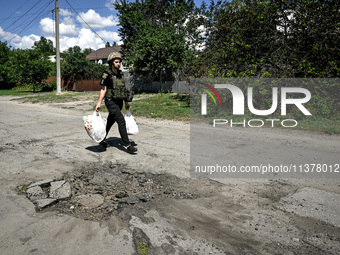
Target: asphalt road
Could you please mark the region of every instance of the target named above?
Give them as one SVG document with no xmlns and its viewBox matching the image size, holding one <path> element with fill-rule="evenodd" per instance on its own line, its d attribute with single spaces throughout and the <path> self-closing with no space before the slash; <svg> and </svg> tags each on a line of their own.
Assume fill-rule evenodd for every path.
<svg viewBox="0 0 340 255">
<path fill-rule="evenodd" d="M 106 254 L 143 254 L 143 247 L 151 254 L 340 254 L 340 248 L 340 194 L 339 177 L 325 178 L 311 178 L 307 175 L 285 179 L 274 176 L 259 178 L 244 176 L 240 178 L 226 178 L 222 176 L 198 179 L 190 177 L 190 123 L 151 119 L 137 118 L 140 134 L 129 137 L 137 146 L 139 152 L 135 155 L 126 154 L 120 143 L 117 127 L 113 127 L 108 140 L 111 146 L 105 151 L 88 137 L 83 127 L 82 116 L 91 114 L 93 102 L 79 102 L 72 104 L 46 105 L 21 103 L 10 97 L 0 97 L 0 157 L 1 161 L 0 180 L 0 249 L 2 255 L 23 254 Z M 33 203 L 23 194 L 18 193 L 18 186 L 47 179 L 62 179 L 67 174 L 85 173 L 87 169 L 96 169 L 103 174 L 108 174 L 117 169 L 122 172 L 147 174 L 147 183 L 153 182 L 169 188 L 149 201 L 127 204 L 119 208 L 100 207 L 102 213 L 108 215 L 104 220 L 89 220 L 89 216 L 97 212 L 89 210 L 82 214 L 76 211 L 69 213 L 56 208 L 36 211 Z M 261 164 L 261 157 L 273 163 L 325 162 L 334 165 L 339 163 L 340 137 L 324 135 L 300 131 L 245 129 L 239 128 L 222 132 L 223 150 L 215 158 L 227 158 L 231 164 L 241 165 Z M 192 148 L 192 164 L 206 162 L 208 155 Z M 209 143 L 209 136 L 207 142 L 208 151 L 214 152 L 215 147 Z M 206 133 L 203 127 L 192 131 Z M 133 177 L 126 185 L 134 185 Z M 203 141 L 208 137 L 200 136 Z M 284 157 L 284 162 L 278 161 Z"/>
</svg>

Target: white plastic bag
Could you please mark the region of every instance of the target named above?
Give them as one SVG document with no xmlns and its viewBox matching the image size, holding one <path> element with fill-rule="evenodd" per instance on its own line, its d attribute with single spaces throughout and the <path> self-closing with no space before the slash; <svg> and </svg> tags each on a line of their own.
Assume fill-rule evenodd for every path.
<svg viewBox="0 0 340 255">
<path fill-rule="evenodd" d="M 83 121 L 85 129 L 88 135 L 95 141 L 99 143 L 100 142 L 105 138 L 106 134 L 106 124 L 107 120 L 104 118 L 102 118 L 99 112 L 94 111 L 92 115 L 84 116 L 83 117 Z"/>
<path fill-rule="evenodd" d="M 127 109 L 124 115 L 125 120 L 126 124 L 127 132 L 129 135 L 133 135 L 139 133 L 139 130 L 137 125 L 136 120 L 131 113 L 131 111 Z"/>
</svg>

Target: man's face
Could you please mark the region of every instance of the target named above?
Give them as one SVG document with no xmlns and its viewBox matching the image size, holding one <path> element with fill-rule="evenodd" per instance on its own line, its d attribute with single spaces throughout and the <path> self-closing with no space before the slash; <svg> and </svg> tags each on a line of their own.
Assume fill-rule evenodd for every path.
<svg viewBox="0 0 340 255">
<path fill-rule="evenodd" d="M 119 69 L 121 65 L 121 60 L 119 59 L 114 59 L 113 64 L 113 66 L 117 69 Z"/>
</svg>

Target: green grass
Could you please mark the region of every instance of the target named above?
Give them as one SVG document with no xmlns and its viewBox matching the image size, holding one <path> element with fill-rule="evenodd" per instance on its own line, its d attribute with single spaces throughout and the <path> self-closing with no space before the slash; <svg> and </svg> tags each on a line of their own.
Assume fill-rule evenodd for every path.
<svg viewBox="0 0 340 255">
<path fill-rule="evenodd" d="M 156 118 L 172 120 L 185 121 L 190 121 L 190 110 L 189 95 L 183 94 L 145 94 L 140 95 L 136 95 L 134 102 L 129 103 L 131 107 L 130 109 L 134 117 L 139 117 Z M 101 106 L 100 111 L 104 112 L 108 111 L 104 103 Z M 123 106 L 122 113 L 126 112 Z M 95 109 L 95 104 L 92 108 Z"/>
<path fill-rule="evenodd" d="M 40 93 L 37 95 L 35 95 L 28 97 L 21 98 L 20 100 L 24 102 L 37 103 L 59 103 L 66 102 L 79 101 L 79 99 L 77 95 L 72 93 L 62 93 L 61 95 L 57 95 L 54 93 L 50 92 L 48 93 Z"/>
<path fill-rule="evenodd" d="M 58 103 L 71 102 L 85 100 L 94 100 L 94 101 L 98 99 L 98 93 L 94 93 L 90 92 L 86 93 L 80 92 L 63 92 L 57 96 L 56 92 L 38 92 L 40 93 L 14 94 L 11 95 L 21 95 L 23 96 L 15 99 L 24 103 L 43 103 L 41 104 L 48 103 Z"/>
<path fill-rule="evenodd" d="M 133 101 L 131 104 L 131 111 L 134 116 L 139 116 L 151 118 L 158 118 L 174 120 L 189 121 L 190 119 L 190 110 L 189 95 L 173 94 L 155 94 L 142 99 Z"/>
<path fill-rule="evenodd" d="M 130 103 L 132 112 L 134 116 L 175 120 L 188 121 L 190 120 L 190 106 L 189 95 L 183 94 L 143 94 L 139 95 L 136 95 L 134 101 Z M 100 92 L 62 92 L 59 96 L 54 92 L 46 92 L 44 93 L 16 94 L 17 95 L 24 95 L 22 97 L 15 99 L 25 103 L 59 103 L 86 100 L 93 100 L 93 108 L 94 110 Z M 108 112 L 105 105 L 103 102 L 101 109 L 102 112 Z"/>
<path fill-rule="evenodd" d="M 315 131 L 333 135 L 333 134 L 338 135 L 340 134 L 340 120 L 338 115 L 338 119 L 336 118 L 329 119 L 327 118 L 316 118 L 309 120 L 304 120 L 298 121 L 299 123 L 299 129 L 311 131 Z"/>
<path fill-rule="evenodd" d="M 143 243 L 139 242 L 138 245 L 139 245 L 138 249 L 138 253 L 141 255 L 145 255 L 149 254 L 149 252 L 147 248 Z"/>
<path fill-rule="evenodd" d="M 26 95 L 35 94 L 33 93 L 33 91 L 26 91 L 10 90 L 0 90 L 0 96 L 19 96 Z M 36 94 L 38 94 L 38 93 L 34 93 Z"/>
</svg>

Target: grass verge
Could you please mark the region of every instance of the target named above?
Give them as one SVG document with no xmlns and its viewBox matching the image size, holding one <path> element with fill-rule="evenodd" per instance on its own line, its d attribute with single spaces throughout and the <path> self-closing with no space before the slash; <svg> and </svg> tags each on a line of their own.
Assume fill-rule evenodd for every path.
<svg viewBox="0 0 340 255">
<path fill-rule="evenodd" d="M 151 94 L 145 95 L 137 95 L 134 101 L 130 103 L 131 107 L 131 111 L 134 116 L 139 117 L 156 118 L 172 120 L 183 121 L 190 121 L 190 102 L 189 100 L 190 96 L 186 94 Z M 102 104 L 100 111 L 107 112 L 106 104 Z M 122 111 L 125 112 L 124 108 Z"/>
<path fill-rule="evenodd" d="M 183 94 L 156 94 L 145 98 L 137 99 L 131 103 L 131 110 L 134 116 L 141 116 L 151 118 L 159 118 L 173 120 L 190 121 L 190 106 L 189 95 Z"/>
<path fill-rule="evenodd" d="M 13 89 L 7 90 L 2 90 L 1 88 L 0 92 L 0 96 L 21 96 L 30 95 L 34 93 L 31 91 L 27 91 L 11 90 Z M 35 93 L 33 94 L 37 94 L 39 93 Z"/>
<path fill-rule="evenodd" d="M 140 94 L 135 96 L 135 100 L 130 103 L 132 114 L 137 117 L 157 118 L 182 121 L 190 121 L 190 96 L 187 94 L 179 94 L 167 93 L 165 94 Z M 23 102 L 38 103 L 54 103 L 73 102 L 85 100 L 93 100 L 93 110 L 95 107 L 99 93 L 97 92 L 62 92 L 60 96 L 52 92 L 36 93 L 20 91 L 6 90 L 0 90 L 0 95 L 10 95 L 23 96 L 16 99 Z M 340 116 L 338 115 L 331 118 L 327 118 L 315 116 L 302 119 L 298 119 L 298 126 L 293 129 L 311 131 L 339 135 L 340 133 Z M 232 119 L 236 121 L 243 121 L 240 119 L 254 119 L 254 116 L 245 116 L 239 117 L 227 116 L 223 116 L 223 118 Z M 104 104 L 102 104 L 101 111 L 108 112 Z M 289 118 L 296 119 L 295 116 L 286 116 L 287 120 Z M 201 116 L 195 116 L 199 119 L 205 119 Z M 280 127 L 277 122 L 275 127 Z"/>
</svg>

